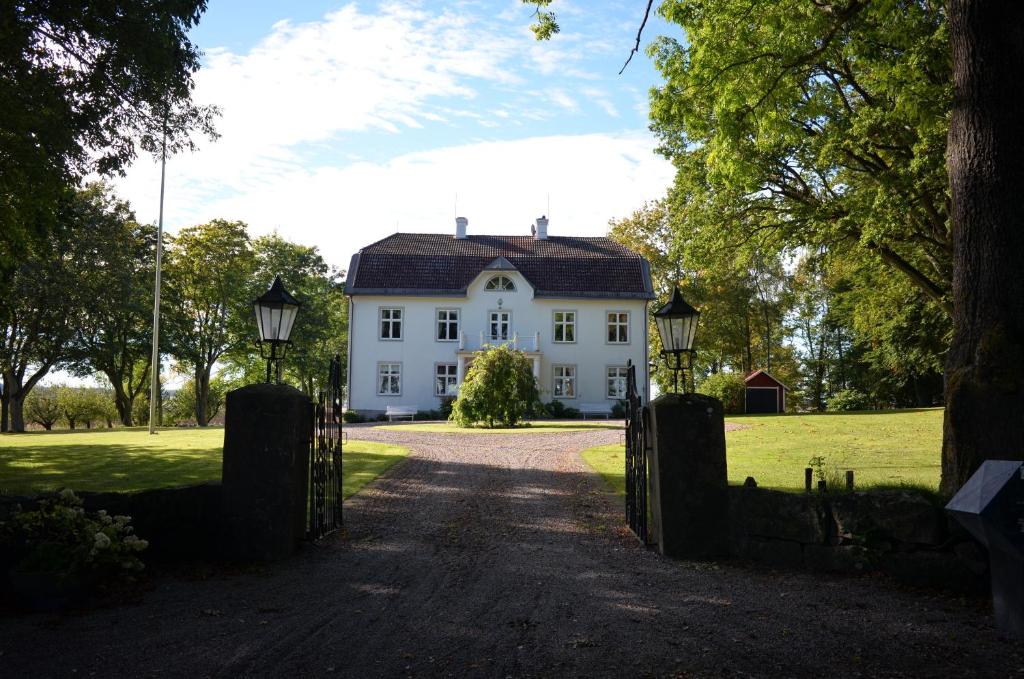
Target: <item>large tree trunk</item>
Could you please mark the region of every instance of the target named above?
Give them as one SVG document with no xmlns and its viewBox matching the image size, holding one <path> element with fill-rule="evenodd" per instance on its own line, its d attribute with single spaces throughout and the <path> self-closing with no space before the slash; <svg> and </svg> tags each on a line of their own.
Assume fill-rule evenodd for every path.
<svg viewBox="0 0 1024 679">
<path fill-rule="evenodd" d="M 949 12 L 954 82 L 954 99 L 949 131 L 948 164 L 952 201 L 953 281 L 952 290 L 954 333 L 946 365 L 946 402 L 942 465 L 942 490 L 949 495 L 956 491 L 985 459 L 1024 459 L 1024 276 L 1021 272 L 1021 260 L 1024 255 L 1024 201 L 1020 200 L 1024 179 L 1024 129 L 1020 117 L 1024 104 L 1024 2 L 985 0 L 949 0 Z"/>
<path fill-rule="evenodd" d="M 133 404 L 134 398 L 125 391 L 122 380 L 120 375 L 114 375 L 110 373 L 105 373 L 113 386 L 114 393 L 115 407 L 118 412 L 119 418 L 122 424 L 127 427 L 133 426 Z"/>
<path fill-rule="evenodd" d="M 210 372 L 208 368 L 205 370 L 196 370 L 194 384 L 195 394 L 196 416 L 197 425 L 203 427 L 207 426 L 208 422 L 208 406 L 209 390 Z"/>
<path fill-rule="evenodd" d="M 6 378 L 3 378 L 2 393 L 0 393 L 0 433 L 4 433 L 9 431 L 9 390 Z"/>
<path fill-rule="evenodd" d="M 17 433 L 22 433 L 25 431 L 24 408 L 24 399 L 27 392 L 22 390 L 16 392 L 12 392 L 9 398 L 9 409 L 10 415 L 11 431 Z"/>
</svg>

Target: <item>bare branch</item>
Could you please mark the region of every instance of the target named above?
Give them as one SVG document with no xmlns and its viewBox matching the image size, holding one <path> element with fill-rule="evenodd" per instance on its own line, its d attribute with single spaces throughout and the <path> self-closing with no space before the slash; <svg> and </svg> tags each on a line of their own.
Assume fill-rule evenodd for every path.
<svg viewBox="0 0 1024 679">
<path fill-rule="evenodd" d="M 632 58 L 639 50 L 642 33 L 647 22 L 654 0 L 648 0 L 642 21 L 637 32 L 635 45 L 630 52 L 630 53 L 619 73 L 621 75 L 630 62 Z"/>
</svg>

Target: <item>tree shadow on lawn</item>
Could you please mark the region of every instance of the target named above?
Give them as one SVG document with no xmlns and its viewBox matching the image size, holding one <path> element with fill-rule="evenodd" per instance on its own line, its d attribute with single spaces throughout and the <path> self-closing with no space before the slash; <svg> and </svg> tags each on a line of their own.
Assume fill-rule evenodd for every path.
<svg viewBox="0 0 1024 679">
<path fill-rule="evenodd" d="M 85 446 L 69 444 L 34 448 L 0 448 L 0 495 L 27 495 L 67 488 L 79 491 L 110 492 L 129 492 L 221 480 L 222 447 L 218 445 L 204 449 L 176 450 L 152 446 L 124 445 L 95 445 Z M 363 452 L 343 449 L 343 496 L 348 497 L 407 455 L 407 451 L 388 453 Z"/>
<path fill-rule="evenodd" d="M 132 491 L 220 480 L 223 447 L 219 444 L 207 448 L 176 450 L 161 446 L 128 445 L 111 443 L 83 445 L 71 444 L 66 445 L 26 446 L 0 448 L 0 494 L 23 494 L 67 488 L 94 491 Z"/>
</svg>

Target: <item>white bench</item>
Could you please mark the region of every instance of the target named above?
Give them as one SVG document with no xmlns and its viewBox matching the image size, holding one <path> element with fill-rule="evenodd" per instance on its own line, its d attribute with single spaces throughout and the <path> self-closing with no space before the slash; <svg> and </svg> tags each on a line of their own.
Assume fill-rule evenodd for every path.
<svg viewBox="0 0 1024 679">
<path fill-rule="evenodd" d="M 408 418 L 414 421 L 415 415 L 418 410 L 417 406 L 396 406 L 388 405 L 386 408 L 386 415 L 389 421 L 394 421 L 395 418 L 409 417 Z"/>
<path fill-rule="evenodd" d="M 611 407 L 606 404 L 584 403 L 579 404 L 579 410 L 585 420 L 588 415 L 602 415 L 607 418 L 610 418 L 611 412 Z"/>
</svg>

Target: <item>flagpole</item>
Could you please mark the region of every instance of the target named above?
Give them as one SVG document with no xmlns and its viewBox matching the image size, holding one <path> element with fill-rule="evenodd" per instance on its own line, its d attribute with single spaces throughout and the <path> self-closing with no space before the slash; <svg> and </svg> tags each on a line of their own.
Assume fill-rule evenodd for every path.
<svg viewBox="0 0 1024 679">
<path fill-rule="evenodd" d="M 165 110 L 161 160 L 161 175 L 157 240 L 156 247 L 156 262 L 154 297 L 151 363 L 151 383 L 149 409 L 149 434 L 156 434 L 156 412 L 159 389 L 160 359 L 159 348 L 159 331 L 161 287 L 162 247 L 166 155 L 167 114 Z"/>
</svg>

